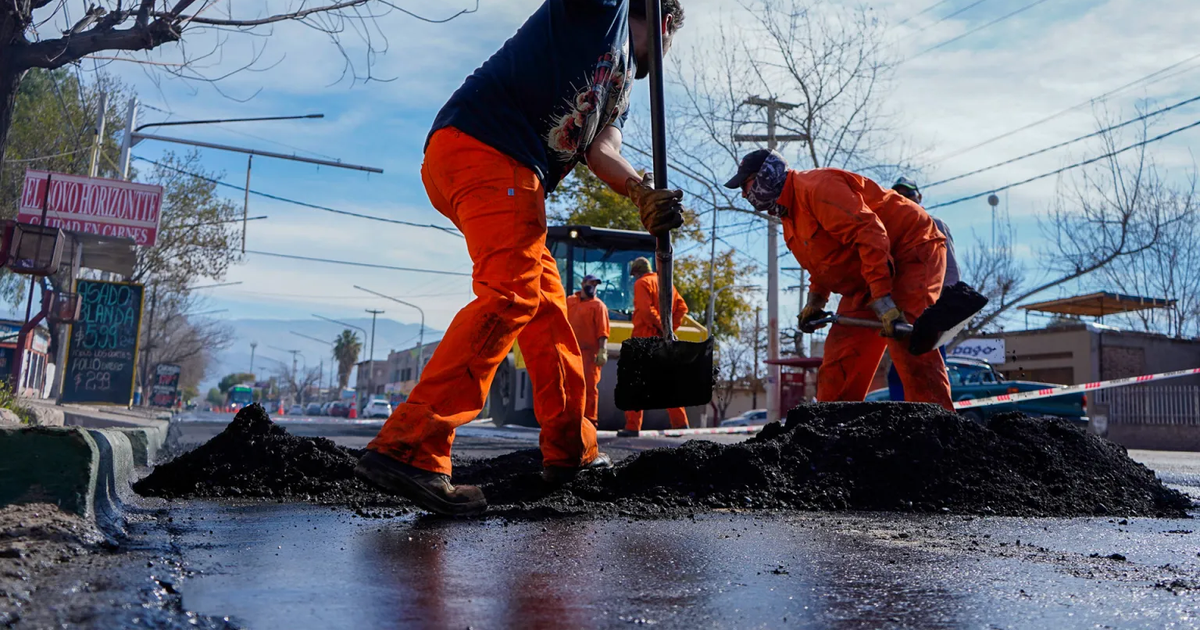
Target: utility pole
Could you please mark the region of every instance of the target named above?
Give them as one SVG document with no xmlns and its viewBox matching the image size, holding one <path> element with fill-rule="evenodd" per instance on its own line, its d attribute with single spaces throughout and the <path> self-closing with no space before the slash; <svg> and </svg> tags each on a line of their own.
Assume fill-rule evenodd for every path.
<svg viewBox="0 0 1200 630">
<path fill-rule="evenodd" d="M 365 309 L 368 313 L 372 314 L 372 320 L 371 339 L 368 376 L 368 393 L 366 401 L 369 404 L 373 396 L 374 357 L 375 335 L 377 315 L 385 313 L 384 310 Z"/>
<path fill-rule="evenodd" d="M 779 291 L 778 236 L 777 219 L 767 216 L 768 230 L 768 312 L 767 323 L 768 345 L 768 361 L 776 361 L 779 357 L 779 340 L 778 303 Z M 741 142 L 766 142 L 768 149 L 775 150 L 780 142 L 798 141 L 805 142 L 810 139 L 804 134 L 784 135 L 777 135 L 777 119 L 779 111 L 789 111 L 799 105 L 780 102 L 773 97 L 766 99 L 757 96 L 748 98 L 742 104 L 765 108 L 767 112 L 767 135 L 735 135 L 735 140 Z M 769 363 L 767 369 L 767 391 L 768 423 L 779 419 L 779 389 L 780 369 L 777 364 Z"/>
<path fill-rule="evenodd" d="M 291 383 L 295 397 L 294 403 L 299 404 L 301 401 L 301 394 L 299 384 L 300 380 L 298 375 L 297 356 L 302 354 L 301 350 L 291 349 L 285 349 L 273 346 L 269 346 L 270 348 L 292 354 L 292 362 Z"/>
<path fill-rule="evenodd" d="M 251 349 L 251 353 L 249 369 L 249 374 L 254 374 L 254 366 L 255 354 L 256 348 L 258 344 L 255 340 L 250 343 Z"/>
<path fill-rule="evenodd" d="M 755 307 L 755 325 L 753 341 L 753 353 L 754 357 L 753 364 L 753 370 L 752 409 L 757 409 L 759 352 L 760 319 L 761 307 Z"/>
<path fill-rule="evenodd" d="M 425 315 L 422 308 L 414 304 L 380 293 L 365 288 L 354 284 L 354 288 L 400 304 L 414 308 L 419 311 L 421 318 L 417 357 L 417 363 L 416 380 L 419 381 L 423 366 L 423 334 L 425 326 Z"/>
</svg>

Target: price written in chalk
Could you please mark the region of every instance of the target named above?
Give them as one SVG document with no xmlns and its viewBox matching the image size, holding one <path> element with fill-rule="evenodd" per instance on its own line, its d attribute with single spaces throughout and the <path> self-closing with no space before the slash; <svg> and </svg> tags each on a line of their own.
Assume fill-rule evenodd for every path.
<svg viewBox="0 0 1200 630">
<path fill-rule="evenodd" d="M 128 405 L 132 392 L 138 356 L 137 352 L 143 297 L 143 286 L 132 283 L 118 283 L 81 280 L 78 285 L 81 302 L 80 319 L 72 325 L 68 353 L 68 359 L 63 382 L 63 400 L 67 402 L 106 403 Z"/>
</svg>

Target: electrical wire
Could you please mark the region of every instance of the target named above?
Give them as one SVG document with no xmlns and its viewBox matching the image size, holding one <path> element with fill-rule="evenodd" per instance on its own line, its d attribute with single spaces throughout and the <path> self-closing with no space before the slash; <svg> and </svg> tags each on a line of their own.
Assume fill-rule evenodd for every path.
<svg viewBox="0 0 1200 630">
<path fill-rule="evenodd" d="M 76 154 L 91 150 L 91 147 L 84 147 L 76 150 L 49 155 L 35 157 L 31 158 L 13 159 L 5 159 L 3 163 L 24 163 L 44 160 L 67 156 Z"/>
<path fill-rule="evenodd" d="M 963 13 L 972 8 L 988 0 L 976 0 L 975 2 L 948 14 L 944 16 L 925 28 L 931 28 Z"/>
<path fill-rule="evenodd" d="M 432 224 L 423 224 L 335 209 L 310 203 L 287 198 L 250 189 L 250 194 L 295 205 L 353 217 L 413 227 L 425 228 L 438 230 L 462 238 L 461 234 L 454 229 Z M 206 181 L 221 186 L 243 192 L 247 191 L 245 187 L 234 185 L 209 177 L 138 156 L 134 156 L 135 160 L 146 162 L 165 169 L 170 170 Z"/>
<path fill-rule="evenodd" d="M 320 258 L 252 250 L 248 249 L 244 252 L 248 254 L 299 260 L 371 268 L 420 273 L 425 273 L 442 275 L 471 277 L 470 273 L 396 266 Z"/>
<path fill-rule="evenodd" d="M 930 162 L 930 166 L 938 164 L 952 158 L 959 156 L 997 141 L 1038 126 L 1084 107 L 1105 99 L 1129 88 L 1195 60 L 1200 58 L 1200 53 L 1146 75 L 1126 84 L 1046 117 L 1010 131 L 936 159 Z"/>
<path fill-rule="evenodd" d="M 897 26 L 902 26 L 912 20 L 952 0 L 941 0 L 912 15 L 897 24 Z"/>
<path fill-rule="evenodd" d="M 927 210 L 939 208 L 982 197 L 987 195 L 1017 187 L 1035 181 L 1056 175 L 1069 170 L 1091 164 L 1103 159 L 1116 156 L 1127 151 L 1159 141 L 1171 136 L 1193 128 L 1200 127 L 1200 120 L 1187 125 L 1108 153 L 1098 156 L 1036 176 L 1014 183 L 980 193 L 960 198 L 947 202 L 926 206 Z"/>
<path fill-rule="evenodd" d="M 1195 102 L 1200 101 L 1200 96 L 1196 96 L 1170 106 L 1159 109 L 1097 131 L 1004 161 L 966 173 L 925 185 L 925 189 L 961 179 L 1004 166 L 1088 139 L 1092 138 L 1146 119 L 1152 116 L 1164 113 Z"/>
<path fill-rule="evenodd" d="M 1035 1 L 992 21 L 924 50 L 906 59 L 905 62 L 918 58 L 926 54 L 962 39 L 1033 8 L 1047 1 L 1048 0 L 1035 0 Z"/>
</svg>

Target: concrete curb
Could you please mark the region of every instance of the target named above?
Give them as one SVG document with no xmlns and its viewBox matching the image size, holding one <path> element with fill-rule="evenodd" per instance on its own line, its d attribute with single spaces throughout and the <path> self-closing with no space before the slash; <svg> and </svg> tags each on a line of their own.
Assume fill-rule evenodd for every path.
<svg viewBox="0 0 1200 630">
<path fill-rule="evenodd" d="M 131 484 L 138 468 L 152 464 L 167 438 L 168 426 L 161 425 L 136 428 L 32 427 L 20 428 L 0 428 L 0 506 L 16 503 L 48 502 L 95 522 L 104 532 L 117 535 L 123 528 L 124 503 L 131 495 Z"/>
</svg>

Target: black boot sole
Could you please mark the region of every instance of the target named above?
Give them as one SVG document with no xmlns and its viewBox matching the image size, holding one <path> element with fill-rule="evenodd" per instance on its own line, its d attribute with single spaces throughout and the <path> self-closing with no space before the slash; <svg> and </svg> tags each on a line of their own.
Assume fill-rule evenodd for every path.
<svg viewBox="0 0 1200 630">
<path fill-rule="evenodd" d="M 465 503 L 448 502 L 417 483 L 409 476 L 381 465 L 374 465 L 360 460 L 354 471 L 357 476 L 392 493 L 400 495 L 410 500 L 418 506 L 434 513 L 450 516 L 469 516 L 481 514 L 486 510 L 487 504 L 486 499 Z"/>
</svg>

